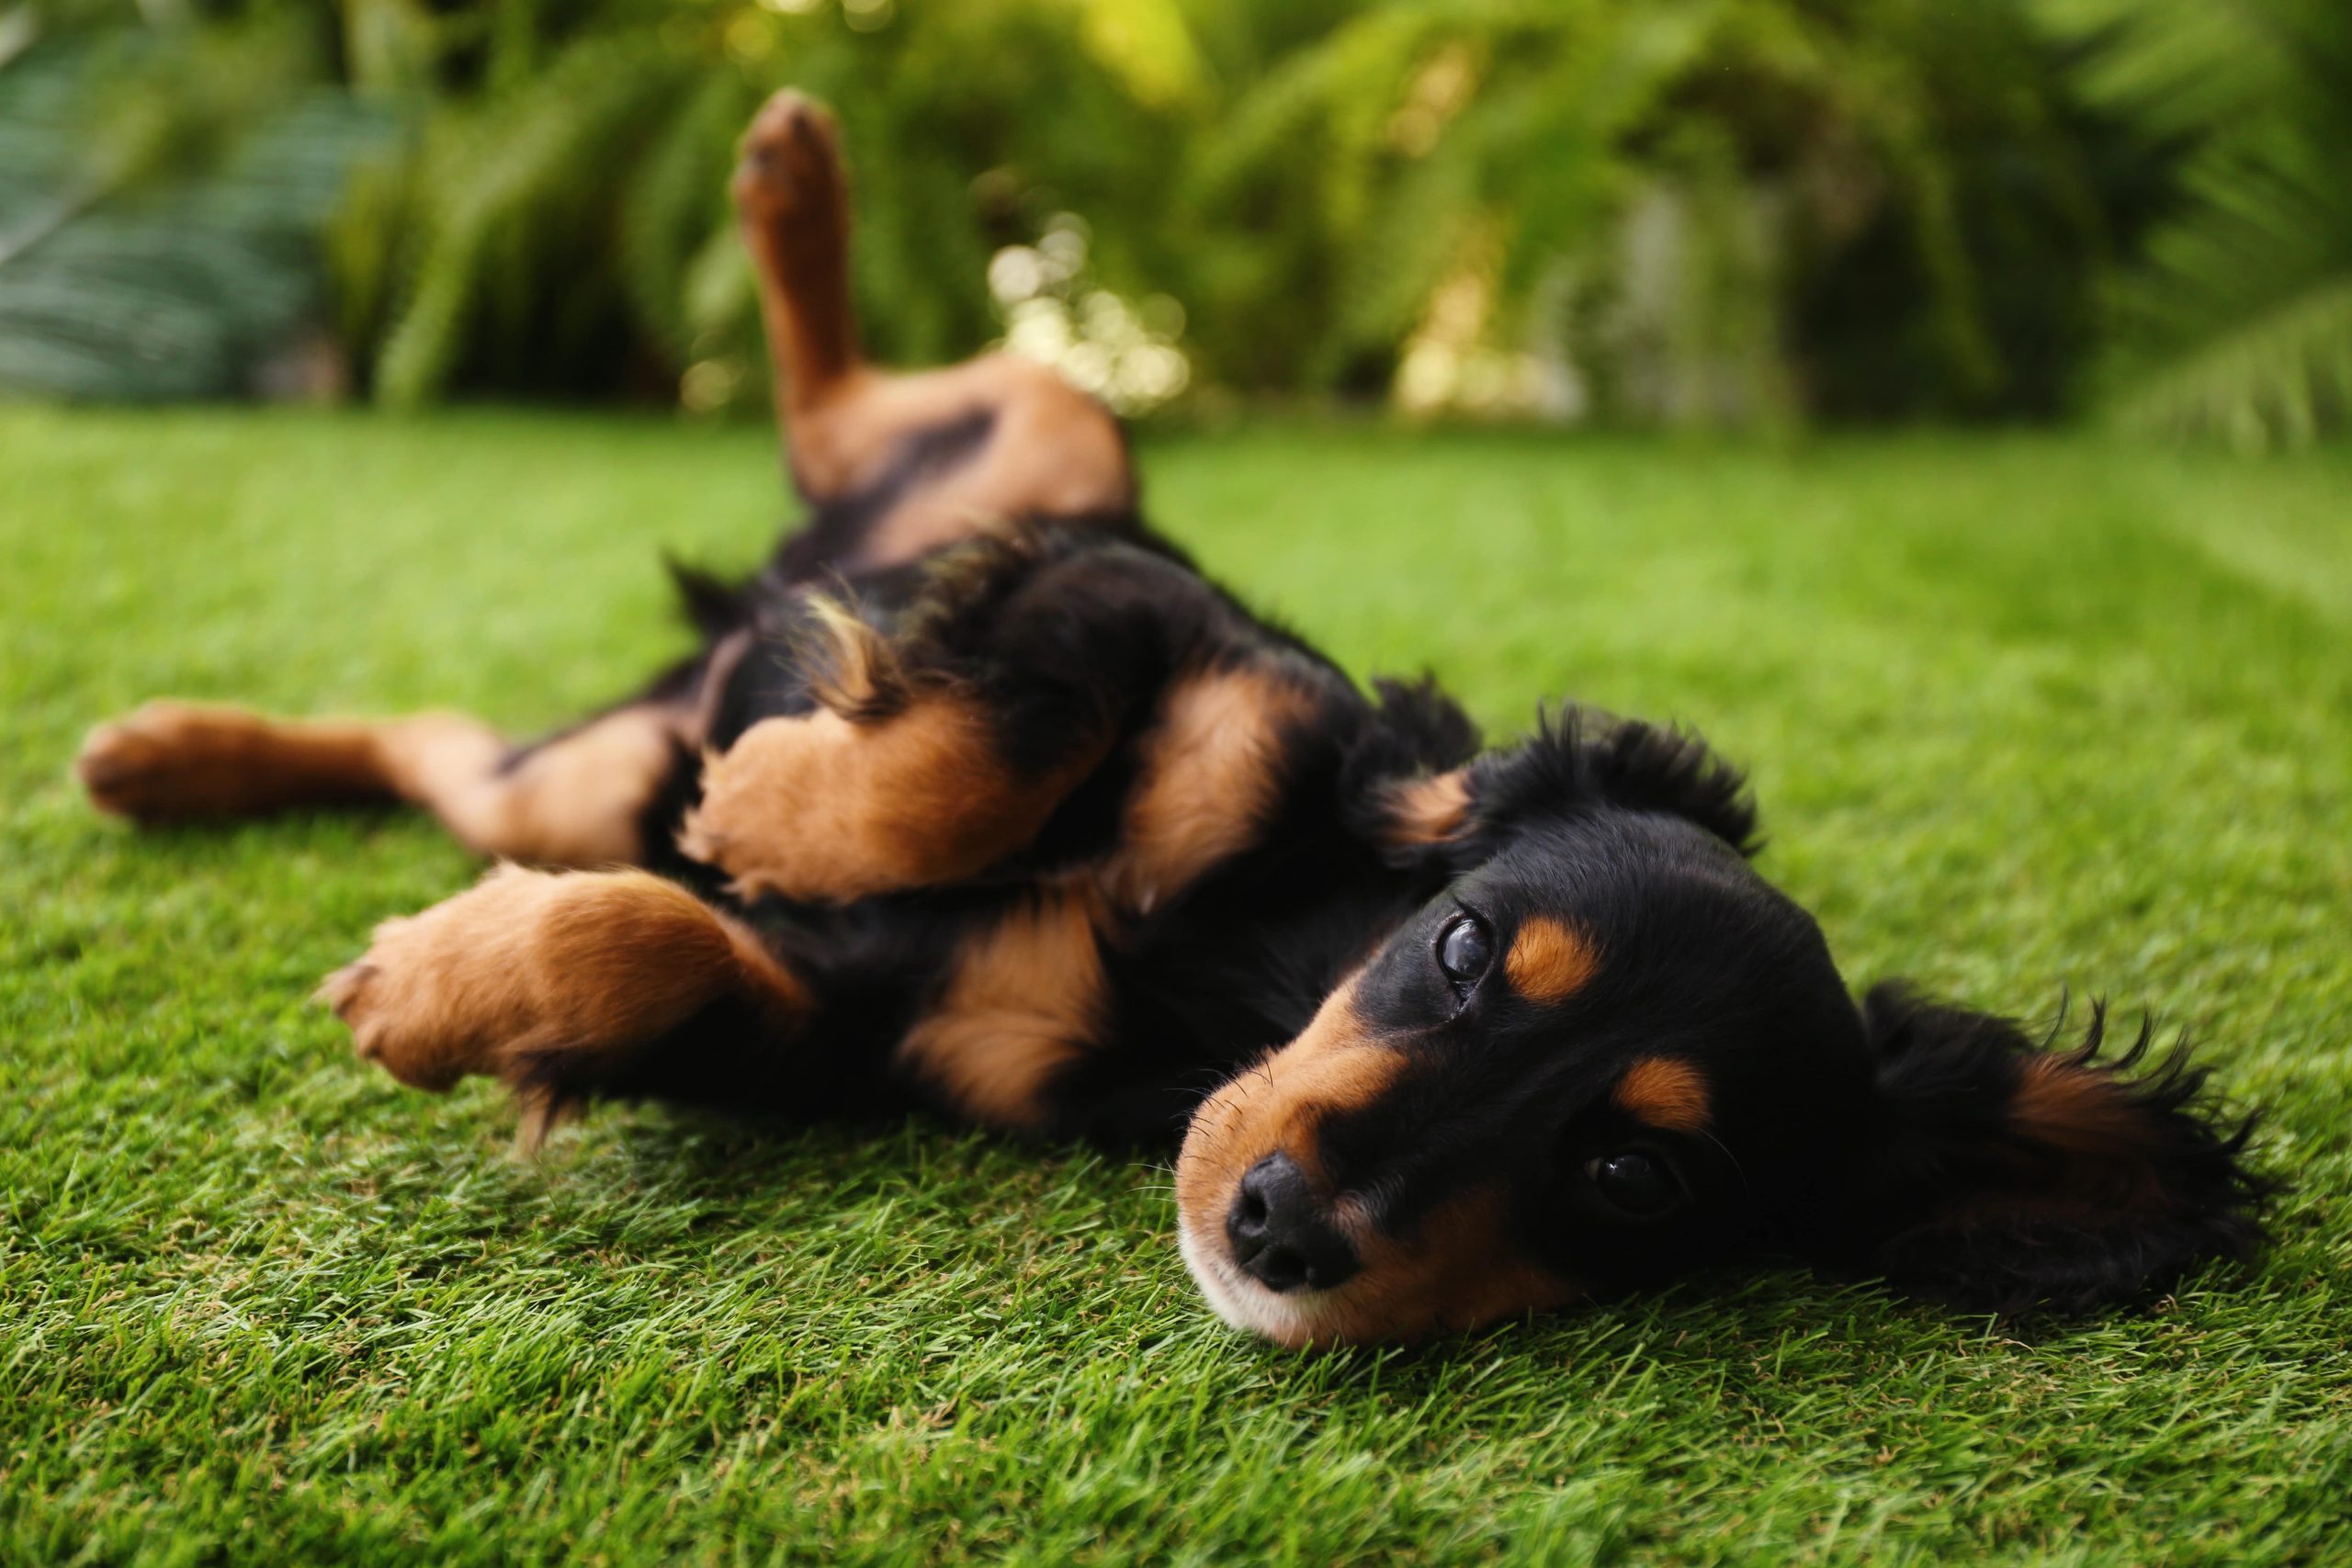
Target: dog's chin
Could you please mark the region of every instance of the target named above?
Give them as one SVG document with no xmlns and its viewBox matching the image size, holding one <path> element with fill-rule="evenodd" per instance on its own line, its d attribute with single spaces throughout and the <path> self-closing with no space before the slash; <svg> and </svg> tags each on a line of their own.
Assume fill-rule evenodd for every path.
<svg viewBox="0 0 2352 1568">
<path fill-rule="evenodd" d="M 1336 1337 L 1319 1320 L 1318 1306 L 1329 1300 L 1329 1292 L 1277 1293 L 1239 1273 L 1215 1241 L 1201 1237 L 1191 1224 L 1179 1223 L 1179 1243 L 1182 1258 L 1210 1305 L 1224 1321 L 1237 1329 L 1254 1334 L 1293 1349 L 1333 1343 Z"/>
</svg>

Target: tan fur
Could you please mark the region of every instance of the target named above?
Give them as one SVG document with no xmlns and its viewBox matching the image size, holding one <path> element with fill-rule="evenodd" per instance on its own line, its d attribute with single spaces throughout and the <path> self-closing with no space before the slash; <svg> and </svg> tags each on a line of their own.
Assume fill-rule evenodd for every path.
<svg viewBox="0 0 2352 1568">
<path fill-rule="evenodd" d="M 996 519 L 1125 510 L 1136 499 L 1132 469 L 1115 422 L 1104 408 L 1037 362 L 999 354 L 939 370 L 893 376 L 868 366 L 859 349 L 848 284 L 849 197 L 834 125 L 826 111 L 790 89 L 775 96 L 752 123 L 734 187 L 744 239 L 752 256 L 778 389 L 777 412 L 793 473 L 807 495 L 823 502 L 876 481 L 912 435 L 985 410 L 995 415 L 987 443 L 971 459 L 906 496 L 874 524 L 853 565 L 864 569 L 896 564 L 970 535 Z"/>
<path fill-rule="evenodd" d="M 1354 1008 L 1355 979 L 1351 976 L 1329 996 L 1300 1036 L 1257 1066 L 1238 1073 L 1196 1111 L 1179 1160 L 1175 1185 L 1181 1210 L 1213 1219 L 1220 1235 L 1224 1215 L 1245 1171 L 1269 1155 L 1283 1150 L 1310 1172 L 1320 1170 L 1314 1132 L 1328 1115 L 1369 1105 L 1392 1087 L 1407 1058 L 1372 1039 Z"/>
<path fill-rule="evenodd" d="M 591 866 L 633 863 L 645 853 L 638 819 L 674 755 L 677 732 L 673 716 L 650 707 L 622 709 L 537 749 L 509 772 L 481 771 L 461 739 L 411 741 L 392 751 L 393 765 L 404 781 L 402 794 L 431 807 L 458 838 L 479 852 L 552 865 Z"/>
<path fill-rule="evenodd" d="M 1588 940 L 1565 923 L 1545 916 L 1531 916 L 1520 923 L 1506 958 L 1506 972 L 1515 990 L 1529 999 L 1551 1005 L 1564 1001 L 1582 988 L 1598 970 L 1598 957 Z"/>
<path fill-rule="evenodd" d="M 671 758 L 676 716 L 650 707 L 622 709 L 537 750 L 511 771 L 500 770 L 509 749 L 492 728 L 461 715 L 430 714 L 393 720 L 299 721 L 272 718 L 231 707 L 158 702 L 92 731 L 77 766 L 95 804 L 145 822 L 249 815 L 306 805 L 396 798 L 428 807 L 460 840 L 481 853 L 551 864 L 589 865 L 633 861 L 643 853 L 636 821 Z"/>
<path fill-rule="evenodd" d="M 844 901 L 884 891 L 949 882 L 974 874 L 1027 842 L 1100 751 L 1078 759 L 1046 780 L 1025 781 L 1013 776 L 997 757 L 983 716 L 950 695 L 919 699 L 894 717 L 857 724 L 830 711 L 763 720 L 749 728 L 728 752 L 706 762 L 703 804 L 689 814 L 679 841 L 685 854 L 727 872 L 746 896 L 772 892 L 798 899 Z"/>
<path fill-rule="evenodd" d="M 755 116 L 744 137 L 742 157 L 731 186 L 742 235 L 752 257 L 775 371 L 776 412 L 789 451 L 795 418 L 820 405 L 863 365 L 850 300 L 847 252 L 850 209 L 834 124 L 830 113 L 799 93 L 789 89 L 775 94 Z"/>
<path fill-rule="evenodd" d="M 2110 1074 L 2057 1056 L 2039 1056 L 2027 1059 L 2007 1113 L 2012 1129 L 2023 1139 L 2070 1154 L 2096 1157 L 2125 1157 L 2142 1153 L 2151 1142 L 2151 1125 L 2132 1109 Z"/>
<path fill-rule="evenodd" d="M 1268 671 L 1245 668 L 1193 677 L 1172 688 L 1146 742 L 1138 783 L 1128 803 L 1118 849 L 1104 873 L 1104 886 L 1122 907 L 1145 912 L 1181 891 L 1210 868 L 1252 845 L 1281 788 L 1284 735 L 1312 705 L 1307 691 Z"/>
<path fill-rule="evenodd" d="M 1611 1094 L 1615 1103 L 1631 1115 L 1652 1126 L 1675 1132 L 1698 1133 L 1706 1129 L 1712 1118 L 1712 1099 L 1704 1075 L 1689 1063 L 1668 1057 L 1648 1057 L 1635 1063 L 1618 1081 Z"/>
<path fill-rule="evenodd" d="M 848 718 L 866 712 L 888 713 L 902 705 L 910 698 L 907 677 L 897 652 L 883 634 L 838 600 L 814 593 L 805 603 L 811 622 L 809 689 L 817 703 Z"/>
<path fill-rule="evenodd" d="M 1089 897 L 1067 892 L 1044 896 L 967 942 L 957 955 L 945 991 L 937 1006 L 910 1030 L 897 1052 L 899 1064 L 942 1089 L 963 1113 L 988 1124 L 1016 1130 L 1035 1127 L 1045 1114 L 1040 1094 L 1054 1073 L 1099 1040 L 1105 983 L 1095 934 L 1098 908 Z"/>
<path fill-rule="evenodd" d="M 1294 1344 L 1303 1348 L 1367 1341 L 1409 1340 L 1471 1330 L 1501 1319 L 1563 1306 L 1583 1295 L 1582 1288 L 1537 1266 L 1521 1253 L 1509 1232 L 1507 1194 L 1498 1189 L 1464 1192 L 1422 1218 L 1406 1238 L 1395 1237 L 1368 1224 L 1343 1202 L 1337 1211 L 1343 1228 L 1355 1239 L 1363 1266 L 1358 1275 L 1317 1309 Z"/>
<path fill-rule="evenodd" d="M 415 916 L 379 924 L 365 956 L 327 978 L 318 994 L 352 1027 L 356 1052 L 413 1087 L 444 1090 L 469 1072 L 517 1077 L 531 1053 L 554 1049 L 602 1053 L 626 1050 L 681 1025 L 699 1009 L 733 992 L 768 1011 L 782 1030 L 807 1014 L 808 995 L 749 931 L 673 884 L 643 872 L 548 874 L 502 864 L 474 887 Z"/>
<path fill-rule="evenodd" d="M 1409 1339 L 1472 1327 L 1505 1316 L 1562 1304 L 1580 1292 L 1521 1255 L 1508 1233 L 1500 1192 L 1476 1190 L 1452 1200 L 1401 1238 L 1382 1231 L 1358 1194 L 1327 1192 L 1333 1221 L 1357 1247 L 1360 1272 L 1335 1291 L 1316 1293 L 1310 1305 L 1270 1309 L 1253 1325 L 1282 1343 L 1302 1347 L 1369 1339 Z M 1352 977 L 1335 990 L 1296 1041 L 1219 1089 L 1197 1111 L 1179 1158 L 1175 1185 L 1182 1224 L 1196 1241 L 1223 1257 L 1223 1221 L 1244 1173 L 1270 1154 L 1285 1151 L 1319 1185 L 1324 1184 L 1317 1132 L 1326 1119 L 1397 1091 L 1407 1058 L 1373 1038 L 1354 1008 Z"/>
<path fill-rule="evenodd" d="M 85 739 L 75 766 L 94 805 L 109 812 L 150 822 L 246 816 L 298 806 L 387 797 L 392 791 L 381 765 L 377 726 L 362 723 L 287 723 L 230 706 L 156 701 L 94 729 Z"/>
<path fill-rule="evenodd" d="M 1459 837 L 1467 829 L 1470 797 L 1466 776 L 1463 769 L 1391 786 L 1383 804 L 1383 841 L 1396 847 L 1417 847 L 1441 843 Z"/>
<path fill-rule="evenodd" d="M 934 372 L 853 378 L 832 402 L 802 421 L 794 436 L 797 472 L 807 451 L 810 465 L 837 471 L 843 490 L 876 478 L 911 432 L 955 422 L 985 408 L 996 415 L 985 446 L 969 459 L 909 495 L 876 522 L 861 558 L 875 566 L 899 562 L 974 534 L 994 521 L 1030 515 L 1068 515 L 1127 510 L 1136 500 L 1132 469 L 1115 422 L 1104 409 L 1041 363 L 1001 354 Z"/>
</svg>

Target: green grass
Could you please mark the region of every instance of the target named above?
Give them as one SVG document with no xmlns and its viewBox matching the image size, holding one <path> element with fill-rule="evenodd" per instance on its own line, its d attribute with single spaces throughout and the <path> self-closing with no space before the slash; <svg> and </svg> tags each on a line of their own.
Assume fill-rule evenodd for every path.
<svg viewBox="0 0 2352 1568">
<path fill-rule="evenodd" d="M 1362 669 L 1431 666 L 1500 729 L 1554 693 L 1696 723 L 1754 768 L 1772 839 L 1765 867 L 1821 916 L 1851 980 L 1908 973 L 1972 1002 L 2044 1015 L 2065 986 L 2152 1005 L 2201 1038 L 2229 1093 L 2275 1109 L 2259 1160 L 2299 1182 L 2266 1269 L 2200 1275 L 2152 1312 L 2023 1337 L 1854 1289 L 1778 1276 L 1514 1325 L 1430 1349 L 1293 1357 L 1222 1330 L 1182 1275 L 1163 1173 L 1082 1152 L 1029 1151 L 932 1126 L 777 1138 L 650 1109 L 603 1109 L 533 1168 L 508 1159 L 509 1111 L 486 1086 L 432 1100 L 360 1066 L 306 992 L 383 918 L 465 886 L 476 868 L 422 819 L 324 817 L 139 837 L 84 808 L 66 767 L 85 727 L 151 694 L 242 698 L 292 711 L 459 705 L 528 728 L 614 694 L 674 648 L 654 549 L 749 561 L 776 515 L 773 448 L 761 433 L 499 414 L 414 423 L 245 414 L 57 415 L 0 412 L 0 1560 L 907 1560 L 980 1553 L 1022 1559 L 1695 1561 L 1965 1555 L 2012 1561 L 2344 1561 L 2352 1483 L 2352 1326 L 2344 1217 L 2352 1172 L 2352 463 L 2338 455 L 2261 466 L 2072 440 L 1945 437 L 1756 449 L 1296 429 L 1144 447 L 1154 512 L 1214 569 Z"/>
</svg>

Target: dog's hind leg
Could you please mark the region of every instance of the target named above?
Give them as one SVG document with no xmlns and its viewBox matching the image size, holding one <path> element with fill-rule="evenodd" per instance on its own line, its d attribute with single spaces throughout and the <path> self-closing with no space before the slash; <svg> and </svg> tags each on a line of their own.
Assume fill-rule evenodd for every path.
<svg viewBox="0 0 2352 1568">
<path fill-rule="evenodd" d="M 505 865 L 471 888 L 415 916 L 380 924 L 365 956 L 327 978 L 319 994 L 353 1030 L 356 1050 L 406 1084 L 440 1091 L 470 1073 L 496 1077 L 514 1091 L 525 1111 L 521 1142 L 531 1148 L 566 1108 L 590 1097 L 654 1095 L 684 1101 L 737 1102 L 759 1077 L 762 1100 L 788 1100 L 789 1062 L 782 1049 L 813 1010 L 812 992 L 744 926 L 671 883 L 642 872 L 548 874 Z"/>
<path fill-rule="evenodd" d="M 1040 363 L 1002 353 L 918 373 L 888 373 L 867 364 L 861 352 L 849 281 L 850 199 L 836 126 L 823 107 L 788 89 L 771 97 L 747 130 L 732 192 L 755 274 L 774 371 L 778 425 L 795 485 L 811 503 L 845 509 L 858 517 L 855 538 L 828 540 L 830 566 L 851 572 L 892 565 L 971 535 L 990 520 L 1027 516 L 1114 518 L 1133 509 L 1136 489 L 1125 441 L 1110 412 Z"/>
<path fill-rule="evenodd" d="M 158 702 L 94 730 L 76 765 L 94 805 L 147 823 L 231 818 L 304 806 L 403 801 L 428 807 L 458 839 L 483 854 L 552 864 L 592 865 L 636 863 L 647 854 L 639 818 L 673 768 L 687 764 L 679 713 L 663 705 L 645 703 L 616 709 L 538 746 L 516 750 L 481 721 L 447 713 L 372 721 L 279 719 L 226 706 Z"/>
<path fill-rule="evenodd" d="M 796 479 L 813 499 L 824 499 L 848 486 L 842 457 L 808 439 L 814 417 L 846 395 L 866 376 L 852 305 L 848 267 L 849 195 L 838 149 L 838 131 L 830 114 L 805 96 L 789 89 L 776 93 L 759 112 L 745 134 L 741 160 L 732 187 L 744 242 L 752 260 L 774 375 L 776 418 Z"/>
</svg>

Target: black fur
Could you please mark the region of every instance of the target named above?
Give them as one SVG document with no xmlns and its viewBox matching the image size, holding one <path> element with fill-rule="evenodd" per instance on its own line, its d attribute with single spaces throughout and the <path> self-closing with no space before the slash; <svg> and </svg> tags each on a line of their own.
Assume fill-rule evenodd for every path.
<svg viewBox="0 0 2352 1568">
<path fill-rule="evenodd" d="M 2038 1045 L 2012 1021 L 1931 1003 L 1897 983 L 1875 987 L 1863 1004 L 1887 1119 L 1868 1170 L 1879 1192 L 1856 1234 L 1869 1242 L 1868 1266 L 1906 1289 L 1966 1309 L 2016 1315 L 2038 1307 L 2074 1313 L 2163 1287 L 2206 1258 L 2251 1258 L 2263 1239 L 2258 1215 L 2275 1188 L 2242 1163 L 2256 1119 L 2221 1120 L 2206 1102 L 2207 1072 L 2192 1065 L 2183 1043 L 2137 1077 L 2154 1042 L 2154 1023 L 2144 1021 L 2122 1053 L 2104 1061 L 2109 1013 L 2096 1001 L 2080 1046 L 2055 1050 L 2061 1021 Z M 2010 1115 L 2027 1064 L 2036 1061 L 2098 1084 L 2120 1134 L 2110 1147 L 2064 1150 L 2012 1125 Z"/>
<path fill-rule="evenodd" d="M 1428 682 L 1360 688 L 1306 643 L 1251 615 L 1132 517 L 1033 524 L 888 570 L 831 570 L 857 542 L 855 510 L 828 513 L 752 581 L 731 586 L 681 573 L 688 610 L 708 637 L 752 637 L 706 703 L 718 750 L 765 719 L 806 714 L 822 698 L 857 722 L 882 723 L 922 693 L 950 692 L 985 714 L 995 762 L 1023 781 L 1053 778 L 1073 758 L 1100 756 L 1029 843 L 973 878 L 829 907 L 732 899 L 717 875 L 670 848 L 698 788 L 699 759 L 684 749 L 644 822 L 659 867 L 751 922 L 820 1005 L 802 1036 L 776 1041 L 724 1007 L 629 1058 L 547 1056 L 528 1087 L 556 1100 L 643 1095 L 802 1117 L 957 1102 L 892 1055 L 941 996 L 957 953 L 1015 912 L 1079 885 L 1114 857 L 1168 694 L 1210 671 L 1250 669 L 1294 694 L 1269 796 L 1239 852 L 1094 928 L 1106 988 L 1075 1052 L 1035 1096 L 1034 1125 L 1044 1134 L 1167 1146 L 1209 1094 L 1299 1035 L 1341 986 L 1392 1078 L 1371 1099 L 1325 1107 L 1312 1137 L 1317 1168 L 1393 1235 L 1410 1239 L 1462 1193 L 1505 1191 L 1512 1247 L 1588 1293 L 1636 1287 L 1737 1258 L 1792 1257 L 1977 1310 L 2080 1310 L 2157 1289 L 2202 1259 L 2252 1255 L 2265 1187 L 2243 1164 L 2249 1127 L 2218 1122 L 2200 1097 L 2204 1076 L 2177 1057 L 2135 1078 L 2146 1037 L 2113 1063 L 2098 1060 L 2103 1012 L 2078 1051 L 2053 1055 L 2008 1023 L 1881 988 L 1857 1009 L 1813 919 L 1756 874 L 1757 818 L 1741 773 L 1689 734 L 1565 707 L 1516 744 L 1482 754 L 1464 713 Z M 1540 921 L 1579 934 L 1595 972 L 1561 999 L 1529 1001 L 1496 968 L 1465 996 L 1436 964 L 1448 926 L 1465 918 L 1485 924 L 1498 954 Z M 1705 1125 L 1676 1132 L 1635 1120 L 1612 1096 L 1633 1067 L 1661 1056 L 1694 1073 L 1706 1096 Z M 1381 829 L 1398 785 L 1458 768 L 1468 815 L 1461 833 L 1402 851 Z M 1668 1215 L 1633 1223 L 1597 1195 L 1596 1163 L 1631 1146 L 1671 1167 L 1684 1200 Z M 2029 1073 L 2086 1075 L 2086 1129 L 2052 1142 L 2019 1119 Z M 838 597 L 879 649 L 879 676 L 846 697 L 815 592 Z M 972 433 L 947 431 L 914 464 L 952 462 Z"/>
<path fill-rule="evenodd" d="M 1614 808 L 1668 813 L 1692 821 L 1746 856 L 1756 852 L 1757 818 L 1742 773 L 1717 756 L 1693 733 L 1617 719 L 1585 709 L 1566 707 L 1539 714 L 1534 736 L 1516 747 L 1488 754 L 1473 772 L 1472 788 L 1477 817 L 1487 834 L 1506 834 L 1527 817 Z"/>
<path fill-rule="evenodd" d="M 1113 982 L 1104 1050 L 1079 1061 L 1053 1090 L 1048 1130 L 1121 1144 L 1164 1144 L 1232 1066 L 1293 1036 L 1355 957 L 1406 912 L 1419 884 L 1400 885 L 1374 849 L 1343 826 L 1342 781 L 1378 774 L 1377 758 L 1408 769 L 1460 758 L 1468 721 L 1430 689 L 1388 686 L 1374 704 L 1290 635 L 1266 628 L 1156 538 L 1134 529 L 1132 541 L 1064 523 L 956 547 L 918 570 L 854 580 L 849 586 L 862 618 L 890 636 L 904 681 L 979 696 L 991 716 L 1000 755 L 1020 773 L 1044 773 L 1085 736 L 1114 735 L 1106 760 L 1066 798 L 1030 847 L 971 885 L 871 898 L 841 911 L 765 899 L 739 911 L 775 934 L 780 951 L 827 996 L 867 997 L 818 1040 L 828 1082 L 859 1080 L 877 1097 L 893 1091 L 882 1064 L 934 990 L 957 942 L 1005 918 L 1041 883 L 1110 852 L 1159 698 L 1176 679 L 1242 661 L 1272 661 L 1317 696 L 1317 713 L 1284 758 L 1284 786 L 1256 852 L 1229 862 L 1128 923 L 1102 957 Z M 720 746 L 761 718 L 809 711 L 806 682 L 816 640 L 793 601 L 762 609 L 763 638 L 721 700 Z M 678 810 L 693 799 L 684 767 L 664 802 Z M 673 867 L 708 897 L 712 883 Z M 923 1084 L 895 1087 L 925 1099 Z"/>
</svg>

